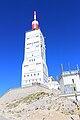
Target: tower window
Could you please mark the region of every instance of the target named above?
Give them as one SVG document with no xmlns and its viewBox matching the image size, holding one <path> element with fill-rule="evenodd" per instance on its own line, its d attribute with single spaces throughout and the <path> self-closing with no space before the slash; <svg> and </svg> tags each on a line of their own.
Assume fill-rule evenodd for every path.
<svg viewBox="0 0 80 120">
<path fill-rule="evenodd" d="M 39 35 L 35 36 L 38 37 L 39 37 Z"/>
<path fill-rule="evenodd" d="M 38 47 L 39 47 L 39 45 L 35 46 Z"/>
<path fill-rule="evenodd" d="M 30 48 L 25 48 L 28 49 Z"/>
<path fill-rule="evenodd" d="M 36 76 L 36 74 L 33 75 Z"/>
<path fill-rule="evenodd" d="M 36 65 L 42 64 L 40 63 L 36 63 Z"/>
<path fill-rule="evenodd" d="M 26 77 L 26 75 L 23 76 Z"/>
<path fill-rule="evenodd" d="M 37 42 L 33 42 L 35 43 L 39 43 L 39 41 L 35 41 Z"/>
<path fill-rule="evenodd" d="M 29 77 L 29 75 L 26 76 Z"/>
<path fill-rule="evenodd" d="M 39 76 L 39 73 L 38 74 Z"/>
<path fill-rule="evenodd" d="M 28 67 L 30 65 L 24 65 L 24 67 Z"/>
</svg>

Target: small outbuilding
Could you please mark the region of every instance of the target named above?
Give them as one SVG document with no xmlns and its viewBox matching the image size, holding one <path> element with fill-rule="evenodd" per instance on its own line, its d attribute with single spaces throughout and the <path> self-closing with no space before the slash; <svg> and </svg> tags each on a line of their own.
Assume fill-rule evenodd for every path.
<svg viewBox="0 0 80 120">
<path fill-rule="evenodd" d="M 74 89 L 72 79 L 74 79 L 74 82 L 77 94 L 79 91 L 80 93 L 80 70 L 75 70 L 71 71 L 62 71 L 62 72 L 58 78 L 58 81 L 60 85 L 60 89 L 62 94 L 70 94 L 74 93 Z"/>
</svg>

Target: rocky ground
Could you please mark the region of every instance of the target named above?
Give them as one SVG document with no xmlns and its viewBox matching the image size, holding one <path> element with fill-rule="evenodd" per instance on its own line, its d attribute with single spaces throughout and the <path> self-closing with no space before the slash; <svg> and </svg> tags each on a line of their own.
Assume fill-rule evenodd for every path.
<svg viewBox="0 0 80 120">
<path fill-rule="evenodd" d="M 56 90 L 50 91 L 42 88 L 42 87 L 40 88 L 39 86 L 36 86 L 31 88 L 33 90 L 35 89 L 33 88 L 36 88 L 35 91 L 36 92 L 32 91 L 32 92 L 28 94 L 28 91 L 24 94 L 22 91 L 24 90 L 22 90 L 20 88 L 21 92 L 19 91 L 22 94 L 20 94 L 16 96 L 16 93 L 17 95 L 18 91 L 18 90 L 16 90 L 17 92 L 16 92 L 15 92 L 14 97 L 12 93 L 14 93 L 12 90 L 12 92 L 10 91 L 6 94 L 0 98 L 0 115 L 3 116 L 9 120 L 78 120 L 77 109 L 75 105 L 72 100 L 70 100 L 64 97 L 61 97 L 58 95 L 59 91 L 54 91 Z M 26 91 L 27 90 L 25 87 L 24 91 Z M 7 120 L 5 119 L 4 119 L 2 120 Z"/>
<path fill-rule="evenodd" d="M 5 118 L 1 116 L 0 116 L 0 120 L 9 120 Z"/>
</svg>

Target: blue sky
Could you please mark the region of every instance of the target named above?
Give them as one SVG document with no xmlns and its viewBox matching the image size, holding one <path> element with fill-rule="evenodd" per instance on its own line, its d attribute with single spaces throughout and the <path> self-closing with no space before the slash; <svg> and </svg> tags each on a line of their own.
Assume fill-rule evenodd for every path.
<svg viewBox="0 0 80 120">
<path fill-rule="evenodd" d="M 24 46 L 25 38 L 24 40 L 25 35 L 25 31 L 31 30 L 31 23 L 33 19 L 33 11 L 36 10 L 37 12 L 37 19 L 39 22 L 39 26 L 45 37 L 46 46 L 46 50 L 47 56 L 46 54 L 48 68 L 49 70 L 49 75 L 52 75 L 56 80 L 56 76 L 58 76 L 61 72 L 60 64 L 63 64 L 65 70 L 68 70 L 68 63 L 70 63 L 70 68 L 71 70 L 76 69 L 76 64 L 78 64 L 80 68 L 80 0 L 3 0 L 1 1 L 0 2 L 0 95 L 1 95 L 6 91 L 9 89 L 13 88 L 20 87 L 21 83 L 22 64 L 24 55 Z"/>
</svg>

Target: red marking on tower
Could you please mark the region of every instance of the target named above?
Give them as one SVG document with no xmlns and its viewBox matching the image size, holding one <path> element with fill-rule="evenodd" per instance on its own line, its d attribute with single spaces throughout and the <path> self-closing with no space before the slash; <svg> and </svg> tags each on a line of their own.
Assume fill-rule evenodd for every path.
<svg viewBox="0 0 80 120">
<path fill-rule="evenodd" d="M 36 11 L 34 11 L 34 21 L 32 21 L 32 30 L 34 30 L 38 29 L 38 21 L 36 19 Z"/>
</svg>

